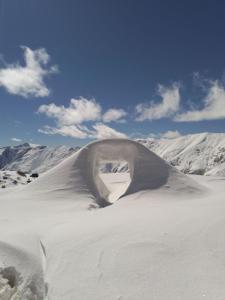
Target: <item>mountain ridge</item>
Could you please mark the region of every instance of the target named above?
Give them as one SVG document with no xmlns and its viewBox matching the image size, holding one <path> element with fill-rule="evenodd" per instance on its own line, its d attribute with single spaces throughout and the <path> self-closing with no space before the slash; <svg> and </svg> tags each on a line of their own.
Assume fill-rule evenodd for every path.
<svg viewBox="0 0 225 300">
<path fill-rule="evenodd" d="M 162 138 L 135 139 L 140 143 L 144 145 L 149 149 L 183 172 L 189 174 L 225 176 L 225 133 L 206 133 L 190 134 L 171 139 Z M 36 145 L 32 145 L 28 143 L 25 143 L 21 145 L 4 147 L 0 147 L 0 170 L 21 170 L 25 172 L 35 172 L 42 173 L 50 169 L 72 154 L 77 151 L 80 147 L 59 146 L 55 147 Z M 128 168 L 125 162 L 120 163 L 114 162 L 109 164 L 105 164 L 100 167 L 103 172 L 125 172 Z"/>
<path fill-rule="evenodd" d="M 24 143 L 24 144 L 13 146 L 0 147 L 0 169 L 13 171 L 17 170 L 21 170 L 26 173 L 35 172 L 42 173 L 48 170 L 53 167 L 59 163 L 64 159 L 79 149 L 79 147 L 71 147 L 63 146 L 51 147 L 39 145 L 32 145 L 28 143 Z"/>
</svg>

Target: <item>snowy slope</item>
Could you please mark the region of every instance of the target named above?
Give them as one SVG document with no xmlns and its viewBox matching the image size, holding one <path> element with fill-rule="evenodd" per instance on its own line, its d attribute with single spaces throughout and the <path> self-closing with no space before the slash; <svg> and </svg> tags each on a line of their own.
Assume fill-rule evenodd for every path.
<svg viewBox="0 0 225 300">
<path fill-rule="evenodd" d="M 59 163 L 65 158 L 69 156 L 77 150 L 77 148 L 73 148 L 64 146 L 55 147 L 37 146 L 31 145 L 27 143 L 12 147 L 4 147 L 0 148 L 0 169 L 9 170 L 21 170 L 27 173 L 31 172 L 35 172 L 42 173 L 51 168 Z"/>
<path fill-rule="evenodd" d="M 113 204 L 101 209 L 88 209 L 90 204 L 98 202 L 92 187 L 99 159 L 114 158 L 115 153 L 121 153 L 121 146 L 114 142 L 108 147 L 94 144 L 83 148 L 27 186 L 3 191 L 0 196 L 0 299 L 9 300 L 45 300 L 49 299 L 58 300 L 139 300 L 170 300 L 220 300 L 224 299 L 225 257 L 225 220 L 224 216 L 225 204 L 225 191 L 224 178 L 205 177 L 182 174 L 152 153 L 142 149 L 140 144 L 132 148 L 128 156 L 131 170 L 136 169 L 148 172 L 149 188 L 124 196 Z M 123 181 L 118 174 L 108 174 L 108 186 L 115 186 L 118 181 L 120 190 Z M 140 176 L 131 180 L 130 185 L 134 187 L 142 182 L 147 185 L 146 177 Z M 154 180 L 161 183 L 151 189 Z M 113 154 L 109 156 L 107 149 L 111 149 Z M 150 172 L 148 164 L 155 166 Z M 84 161 L 89 158 L 89 167 Z M 156 174 L 155 168 L 161 165 Z M 166 183 L 164 170 L 169 170 L 166 174 Z M 97 183 L 97 189 L 101 188 Z M 81 167 L 84 172 L 80 173 Z"/>
<path fill-rule="evenodd" d="M 150 149 L 156 153 L 171 164 L 175 166 L 184 173 L 204 175 L 214 175 L 225 176 L 225 133 L 202 133 L 200 134 L 196 134 L 179 137 L 175 139 L 159 139 L 161 140 L 154 139 L 144 140 L 140 140 L 140 142 L 146 145 Z"/>
<path fill-rule="evenodd" d="M 203 133 L 199 134 L 188 135 L 172 139 L 158 139 L 154 138 L 136 140 L 167 161 L 172 165 L 175 166 L 181 171 L 188 174 L 207 175 L 212 175 L 225 176 L 225 134 L 221 133 Z M 111 164 L 106 164 L 102 166 L 102 170 L 104 173 L 111 172 L 125 172 L 128 168 L 127 163 L 121 162 Z"/>
</svg>

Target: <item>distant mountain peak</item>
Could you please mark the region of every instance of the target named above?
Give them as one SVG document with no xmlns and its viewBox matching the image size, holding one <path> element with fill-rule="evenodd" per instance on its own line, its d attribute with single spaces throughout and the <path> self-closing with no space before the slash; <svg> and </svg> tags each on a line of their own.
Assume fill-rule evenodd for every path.
<svg viewBox="0 0 225 300">
<path fill-rule="evenodd" d="M 36 172 L 41 173 L 46 171 L 53 167 L 59 163 L 64 159 L 79 149 L 65 146 L 50 147 L 38 145 L 33 145 L 28 143 L 24 143 L 19 145 L 14 146 L 2 147 L 0 150 L 0 169 L 9 170 L 13 171 L 14 170 L 21 170 L 25 172 Z"/>
</svg>

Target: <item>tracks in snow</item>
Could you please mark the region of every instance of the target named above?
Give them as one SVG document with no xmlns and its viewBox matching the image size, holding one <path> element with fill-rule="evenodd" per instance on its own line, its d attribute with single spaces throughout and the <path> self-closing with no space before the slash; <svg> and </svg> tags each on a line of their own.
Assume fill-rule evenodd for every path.
<svg viewBox="0 0 225 300">
<path fill-rule="evenodd" d="M 48 285 L 45 281 L 46 259 L 46 251 L 42 241 L 39 239 L 39 248 L 38 253 L 34 254 L 13 246 L 7 243 L 0 242 L 0 300 L 47 300 L 48 289 Z"/>
</svg>

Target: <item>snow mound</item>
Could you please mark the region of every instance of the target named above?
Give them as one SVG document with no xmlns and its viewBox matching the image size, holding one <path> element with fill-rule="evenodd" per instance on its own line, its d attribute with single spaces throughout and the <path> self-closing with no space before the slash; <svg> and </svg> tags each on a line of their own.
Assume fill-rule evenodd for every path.
<svg viewBox="0 0 225 300">
<path fill-rule="evenodd" d="M 100 177 L 98 172 L 102 161 L 111 160 L 109 161 L 117 160 L 127 161 L 129 167 L 131 179 L 130 183 L 126 190 L 122 196 L 129 195 L 144 190 L 153 190 L 161 188 L 171 189 L 177 192 L 187 190 L 191 192 L 200 190 L 199 186 L 192 180 L 177 170 L 144 146 L 137 142 L 125 139 L 108 139 L 104 140 L 98 141 L 89 144 L 65 160 L 60 164 L 44 174 L 26 189 L 32 189 L 33 194 L 37 191 L 44 194 L 53 195 L 65 199 L 75 194 L 83 194 L 87 200 L 88 193 L 92 200 L 101 207 L 111 204 L 108 199 L 110 192 Z"/>
</svg>

